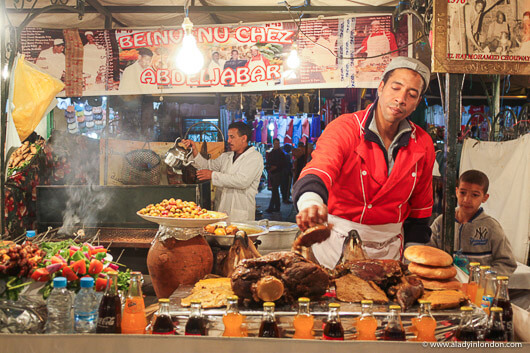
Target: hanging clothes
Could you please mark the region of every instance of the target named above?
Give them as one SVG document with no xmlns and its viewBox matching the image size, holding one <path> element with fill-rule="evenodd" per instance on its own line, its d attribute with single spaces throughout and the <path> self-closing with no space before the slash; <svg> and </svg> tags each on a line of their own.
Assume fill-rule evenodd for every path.
<svg viewBox="0 0 530 353">
<path fill-rule="evenodd" d="M 255 142 L 262 142 L 262 134 L 263 124 L 264 124 L 263 120 L 259 119 L 258 122 L 257 126 L 256 124 L 255 137 Z"/>
<path fill-rule="evenodd" d="M 320 116 L 316 115 L 317 116 L 313 115 L 311 119 L 310 132 L 311 141 L 316 141 L 321 134 L 321 120 Z"/>
<path fill-rule="evenodd" d="M 287 129 L 284 140 L 284 143 L 288 143 L 293 145 L 293 147 L 296 147 L 293 142 L 293 137 L 292 139 L 293 134 L 294 124 L 294 119 L 290 118 L 291 117 L 286 117 L 287 124 L 286 122 Z"/>
<path fill-rule="evenodd" d="M 286 113 L 286 99 L 285 95 L 279 95 L 279 114 L 281 115 L 285 115 Z"/>
<path fill-rule="evenodd" d="M 310 128 L 310 122 L 307 116 L 303 116 L 302 119 L 301 137 L 300 141 L 306 144 L 309 142 Z"/>
<path fill-rule="evenodd" d="M 280 116 L 279 120 L 278 121 L 278 132 L 277 137 L 279 140 L 281 145 L 285 143 L 287 143 L 285 140 L 288 124 L 289 122 L 287 117 L 285 116 Z"/>
<path fill-rule="evenodd" d="M 292 135 L 293 142 L 293 146 L 297 146 L 302 136 L 302 119 L 298 118 L 299 117 L 294 117 L 293 130 L 293 137 Z"/>
<path fill-rule="evenodd" d="M 256 130 L 258 126 L 259 122 L 259 120 L 257 119 L 255 119 L 252 124 L 253 128 L 252 130 L 251 141 L 257 142 L 256 139 Z"/>
<path fill-rule="evenodd" d="M 302 98 L 303 102 L 303 112 L 306 113 L 310 113 L 310 97 L 308 93 L 305 93 Z"/>
<path fill-rule="evenodd" d="M 290 113 L 291 115 L 295 115 L 299 113 L 298 106 L 298 98 L 296 95 L 292 95 L 290 96 L 291 100 L 290 109 Z"/>
<path fill-rule="evenodd" d="M 273 139 L 276 139 L 278 135 L 278 119 L 274 119 L 276 118 L 272 119 L 271 119 L 273 123 L 274 128 L 273 133 Z"/>
<path fill-rule="evenodd" d="M 263 118 L 263 127 L 261 137 L 261 142 L 267 144 L 268 142 L 268 135 L 269 121 L 267 118 Z"/>
</svg>

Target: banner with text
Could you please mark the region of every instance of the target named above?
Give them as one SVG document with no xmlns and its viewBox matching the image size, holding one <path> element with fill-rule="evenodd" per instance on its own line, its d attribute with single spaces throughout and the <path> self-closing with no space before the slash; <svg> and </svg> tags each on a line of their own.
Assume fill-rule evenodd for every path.
<svg viewBox="0 0 530 353">
<path fill-rule="evenodd" d="M 353 87 L 364 88 L 376 88 L 384 69 L 393 56 L 409 54 L 409 33 L 406 20 L 402 22 L 397 33 L 391 32 L 391 15 L 377 16 L 348 16 L 335 18 L 302 20 L 298 25 L 291 21 L 235 25 L 194 26 L 193 33 L 204 59 L 204 65 L 199 74 L 186 75 L 176 67 L 175 58 L 181 46 L 184 31 L 180 28 L 131 30 L 127 29 L 105 30 L 79 30 L 79 40 L 74 43 L 65 43 L 65 37 L 62 30 L 34 28 L 26 28 L 22 34 L 22 50 L 27 59 L 66 83 L 83 80 L 83 95 L 188 93 L 193 92 L 230 92 Z M 65 77 L 65 66 L 82 64 L 82 77 Z M 300 59 L 300 66 L 294 70 L 286 64 L 291 50 L 296 50 Z M 65 50 L 74 46 L 78 50 Z"/>
</svg>

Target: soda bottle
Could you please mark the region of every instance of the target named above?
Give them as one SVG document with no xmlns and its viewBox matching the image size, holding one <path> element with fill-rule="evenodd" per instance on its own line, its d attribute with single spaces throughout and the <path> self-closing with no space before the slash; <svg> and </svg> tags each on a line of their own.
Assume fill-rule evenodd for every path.
<svg viewBox="0 0 530 353">
<path fill-rule="evenodd" d="M 314 339 L 313 330 L 314 321 L 314 317 L 310 313 L 310 299 L 305 297 L 298 298 L 298 314 L 294 317 L 293 324 L 295 331 L 293 338 L 300 339 Z"/>
<path fill-rule="evenodd" d="M 36 235 L 36 234 L 35 230 L 27 230 L 26 233 L 26 238 L 25 243 L 31 243 L 34 239 Z"/>
<path fill-rule="evenodd" d="M 80 289 L 75 298 L 74 303 L 74 326 L 75 332 L 82 333 L 95 333 L 97 320 L 97 316 L 99 305 L 98 299 L 93 289 L 94 285 L 94 279 L 91 277 L 83 277 L 80 281 Z"/>
<path fill-rule="evenodd" d="M 435 342 L 437 341 L 435 337 L 436 321 L 431 313 L 431 302 L 424 300 L 419 300 L 420 305 L 420 309 L 419 314 L 417 318 L 412 318 L 412 322 L 417 332 L 417 336 L 415 340 L 422 342 Z"/>
<path fill-rule="evenodd" d="M 508 285 L 509 277 L 505 276 L 497 276 L 497 290 L 493 302 L 493 306 L 500 307 L 503 309 L 502 315 L 504 327 L 506 331 L 507 335 L 507 340 L 512 342 L 514 333 L 513 330 L 513 310 L 510 301 L 508 290 Z"/>
<path fill-rule="evenodd" d="M 185 329 L 185 336 L 207 336 L 206 328 L 206 324 L 202 314 L 201 300 L 191 300 L 190 316 L 186 324 Z"/>
<path fill-rule="evenodd" d="M 123 312 L 121 328 L 123 334 L 144 334 L 147 323 L 145 315 L 145 307 L 141 287 L 141 272 L 136 272 L 131 272 L 129 288 Z"/>
<path fill-rule="evenodd" d="M 488 323 L 485 335 L 485 341 L 500 341 L 507 342 L 507 336 L 505 328 L 503 324 L 502 316 L 503 308 L 493 306 L 490 310 L 490 314 L 489 316 Z"/>
<path fill-rule="evenodd" d="M 482 299 L 481 306 L 486 313 L 489 314 L 489 308 L 491 307 L 493 299 L 495 295 L 496 290 L 495 286 L 496 280 L 496 273 L 493 271 L 487 271 L 485 274 L 485 280 L 484 293 Z"/>
<path fill-rule="evenodd" d="M 66 287 L 67 281 L 65 277 L 55 277 L 53 281 L 53 289 L 47 300 L 47 305 L 48 316 L 45 329 L 47 333 L 71 333 L 73 328 L 72 317 L 72 296 Z"/>
<path fill-rule="evenodd" d="M 121 302 L 117 288 L 117 279 L 118 273 L 114 271 L 109 271 L 107 274 L 107 282 L 105 292 L 101 300 L 98 312 L 98 316 L 96 329 L 96 333 L 121 333 Z"/>
<path fill-rule="evenodd" d="M 377 319 L 373 315 L 373 300 L 361 300 L 361 316 L 357 318 L 357 322 L 356 324 L 358 335 L 356 340 L 376 340 L 375 332 L 378 326 Z"/>
<path fill-rule="evenodd" d="M 464 292 L 473 302 L 473 300 L 476 296 L 476 294 L 478 286 L 478 279 L 480 268 L 479 270 L 480 263 L 478 262 L 473 262 L 469 263 L 469 273 L 468 282 L 464 287 Z"/>
<path fill-rule="evenodd" d="M 153 325 L 152 330 L 152 334 L 165 335 L 175 335 L 175 328 L 172 321 L 169 310 L 169 299 L 165 298 L 161 298 L 163 299 L 159 299 L 159 307 L 158 311 L 156 315 L 156 319 Z"/>
<path fill-rule="evenodd" d="M 274 302 L 265 302 L 263 305 L 264 313 L 263 311 L 263 316 L 259 331 L 259 337 L 274 338 L 279 338 L 280 336 L 279 329 L 276 320 L 274 312 L 275 306 Z"/>
<path fill-rule="evenodd" d="M 238 297 L 234 295 L 227 298 L 227 308 L 226 312 L 223 316 L 223 321 L 225 328 L 223 336 L 232 337 L 242 337 L 244 336 L 242 332 L 243 316 L 239 313 L 238 306 Z"/>
<path fill-rule="evenodd" d="M 468 306 L 464 306 L 460 308 L 461 312 L 461 317 L 459 325 L 455 333 L 455 339 L 458 341 L 478 341 L 477 333 L 473 324 L 472 317 L 472 313 L 473 309 Z"/>
<path fill-rule="evenodd" d="M 389 305 L 389 314 L 387 318 L 387 324 L 383 332 L 383 339 L 385 340 L 402 341 L 406 340 L 405 336 L 405 332 L 402 323 L 400 315 L 401 307 L 398 305 Z"/>
<path fill-rule="evenodd" d="M 323 331 L 323 335 L 322 340 L 344 340 L 344 331 L 343 327 L 341 323 L 339 314 L 340 304 L 336 303 L 329 303 L 329 311 L 328 315 Z"/>
<path fill-rule="evenodd" d="M 486 283 L 486 273 L 490 268 L 490 266 L 480 266 L 479 279 L 476 296 L 475 295 L 474 301 L 475 305 L 479 306 L 480 307 L 482 303 L 482 298 L 484 294 Z"/>
</svg>

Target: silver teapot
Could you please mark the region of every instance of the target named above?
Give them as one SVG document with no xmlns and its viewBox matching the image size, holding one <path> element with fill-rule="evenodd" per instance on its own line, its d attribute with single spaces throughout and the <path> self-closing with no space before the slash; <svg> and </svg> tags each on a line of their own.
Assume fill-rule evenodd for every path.
<svg viewBox="0 0 530 353">
<path fill-rule="evenodd" d="M 168 151 L 165 156 L 164 162 L 176 172 L 184 167 L 188 166 L 194 162 L 191 158 L 193 153 L 192 149 L 187 149 L 179 144 L 182 138 L 178 137 L 175 141 L 174 146 L 170 149 Z"/>
</svg>

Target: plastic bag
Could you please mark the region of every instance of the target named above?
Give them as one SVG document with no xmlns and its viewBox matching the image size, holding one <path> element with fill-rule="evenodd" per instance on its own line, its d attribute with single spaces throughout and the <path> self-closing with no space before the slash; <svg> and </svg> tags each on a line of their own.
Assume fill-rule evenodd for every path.
<svg viewBox="0 0 530 353">
<path fill-rule="evenodd" d="M 11 104 L 11 115 L 21 142 L 24 141 L 35 129 L 48 110 L 49 105 L 54 101 L 55 97 L 65 86 L 63 82 L 52 76 L 42 71 L 36 66 L 26 61 L 23 55 L 19 55 L 17 59 L 11 84 L 10 100 Z"/>
</svg>

